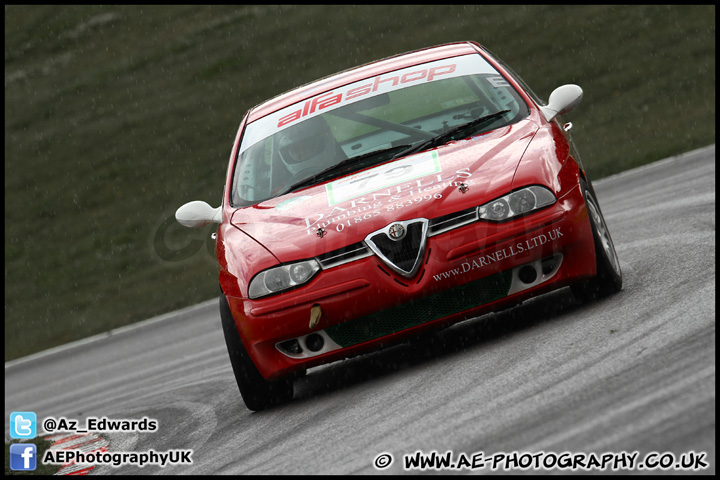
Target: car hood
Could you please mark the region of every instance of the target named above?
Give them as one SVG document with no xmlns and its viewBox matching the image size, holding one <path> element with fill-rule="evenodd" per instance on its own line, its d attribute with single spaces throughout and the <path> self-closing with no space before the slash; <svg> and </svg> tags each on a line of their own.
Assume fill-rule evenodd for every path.
<svg viewBox="0 0 720 480">
<path fill-rule="evenodd" d="M 332 181 L 265 201 L 253 206 L 235 210 L 230 222 L 265 246 L 282 263 L 316 256 L 364 240 L 367 235 L 393 222 L 421 218 L 431 219 L 485 203 L 506 193 L 511 189 L 513 177 L 521 158 L 538 129 L 537 125 L 528 119 L 515 124 L 464 140 L 458 141 L 342 177 Z"/>
</svg>

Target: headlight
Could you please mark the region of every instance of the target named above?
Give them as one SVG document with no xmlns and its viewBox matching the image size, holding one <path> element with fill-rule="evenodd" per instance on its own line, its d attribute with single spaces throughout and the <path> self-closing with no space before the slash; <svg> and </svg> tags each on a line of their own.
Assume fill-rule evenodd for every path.
<svg viewBox="0 0 720 480">
<path fill-rule="evenodd" d="M 513 217 L 525 214 L 552 204 L 557 200 L 549 189 L 539 186 L 531 186 L 516 191 L 487 203 L 478 208 L 478 214 L 480 219 L 495 221 L 501 221 L 509 219 Z"/>
<path fill-rule="evenodd" d="M 272 268 L 264 271 L 255 276 L 250 283 L 249 290 L 249 298 L 255 299 L 290 289 L 308 282 L 321 268 L 316 260 L 312 259 L 304 261 Z"/>
</svg>

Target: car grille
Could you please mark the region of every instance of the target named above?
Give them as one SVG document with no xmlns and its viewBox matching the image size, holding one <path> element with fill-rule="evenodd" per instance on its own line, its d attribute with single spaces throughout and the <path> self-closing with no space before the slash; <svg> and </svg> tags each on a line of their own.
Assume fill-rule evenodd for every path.
<svg viewBox="0 0 720 480">
<path fill-rule="evenodd" d="M 334 267 L 366 257 L 370 256 L 373 254 L 363 241 L 332 251 L 316 257 L 323 269 L 326 269 Z"/>
<path fill-rule="evenodd" d="M 423 230 L 423 223 L 418 222 L 406 225 L 407 233 L 401 240 L 396 241 L 391 239 L 384 233 L 379 233 L 368 238 L 375 246 L 378 252 L 393 265 L 404 272 L 412 272 L 418 257 L 422 255 L 421 249 L 424 245 Z"/>
<path fill-rule="evenodd" d="M 502 298 L 506 296 L 512 283 L 512 271 L 509 270 L 444 291 L 437 293 L 406 303 L 398 305 L 389 309 L 338 325 L 326 328 L 325 331 L 332 340 L 342 347 L 347 347 L 378 338 L 438 319 L 465 311 Z"/>
<path fill-rule="evenodd" d="M 478 220 L 477 207 L 473 207 L 468 209 L 457 212 L 430 220 L 429 225 L 428 234 L 430 237 L 473 222 Z"/>
<path fill-rule="evenodd" d="M 409 227 L 407 237 L 401 242 L 394 242 L 383 234 L 379 233 L 370 238 L 385 257 L 389 261 L 404 271 L 410 271 L 418 255 L 418 249 L 422 242 L 421 234 L 422 228 L 420 224 L 414 224 Z M 372 251 L 365 242 L 357 242 L 357 243 L 320 255 L 316 257 L 323 269 L 328 269 L 373 255 Z M 477 208 L 474 207 L 433 219 L 428 222 L 427 237 L 433 236 L 472 223 L 478 219 Z"/>
</svg>

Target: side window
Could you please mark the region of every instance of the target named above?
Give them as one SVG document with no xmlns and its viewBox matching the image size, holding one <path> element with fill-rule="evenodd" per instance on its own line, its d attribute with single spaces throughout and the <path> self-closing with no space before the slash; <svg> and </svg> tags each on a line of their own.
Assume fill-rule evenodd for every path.
<svg viewBox="0 0 720 480">
<path fill-rule="evenodd" d="M 253 202 L 268 198 L 270 187 L 271 165 L 271 142 L 266 140 L 257 143 L 243 153 L 240 160 L 239 167 L 236 173 L 235 184 L 237 187 L 237 195 L 241 200 Z"/>
</svg>

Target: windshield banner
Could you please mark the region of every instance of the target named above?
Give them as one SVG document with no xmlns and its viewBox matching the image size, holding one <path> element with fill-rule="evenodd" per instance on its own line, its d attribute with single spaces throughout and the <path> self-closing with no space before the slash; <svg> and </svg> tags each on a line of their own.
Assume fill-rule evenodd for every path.
<svg viewBox="0 0 720 480">
<path fill-rule="evenodd" d="M 352 103 L 403 88 L 444 79 L 475 74 L 496 74 L 496 70 L 479 55 L 472 54 L 423 64 L 387 73 L 356 82 L 321 94 L 268 115 L 248 125 L 244 136 L 241 152 L 263 139 L 301 121 Z"/>
</svg>

